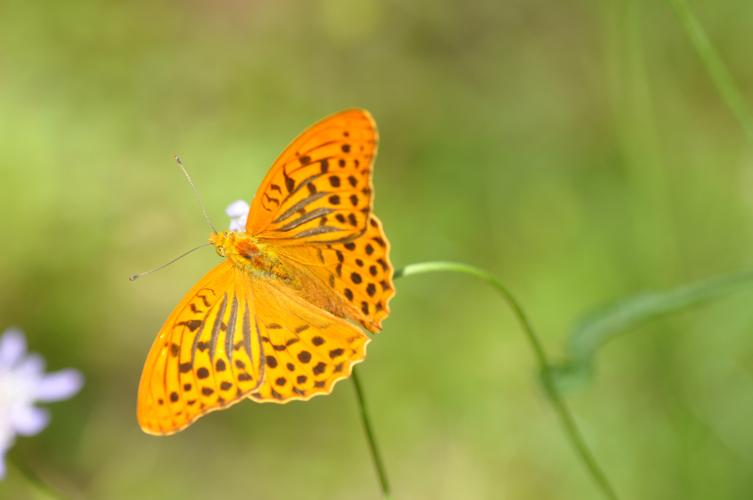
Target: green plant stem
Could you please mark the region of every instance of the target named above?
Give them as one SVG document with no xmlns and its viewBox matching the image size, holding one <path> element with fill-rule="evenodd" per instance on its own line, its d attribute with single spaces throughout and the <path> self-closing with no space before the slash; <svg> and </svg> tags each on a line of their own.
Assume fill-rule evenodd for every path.
<svg viewBox="0 0 753 500">
<path fill-rule="evenodd" d="M 700 22 L 690 8 L 686 0 L 669 0 L 674 10 L 687 33 L 694 47 L 722 98 L 725 103 L 735 116 L 748 140 L 753 144 L 753 118 L 732 76 L 711 42 Z"/>
<path fill-rule="evenodd" d="M 19 474 L 24 477 L 29 484 L 37 490 L 50 498 L 58 500 L 63 500 L 67 497 L 51 485 L 42 478 L 32 469 L 12 455 L 6 457 L 6 463 L 18 471 Z"/>
<path fill-rule="evenodd" d="M 456 272 L 466 274 L 478 278 L 496 290 L 510 307 L 518 320 L 525 334 L 534 353 L 542 374 L 542 379 L 545 390 L 573 448 L 588 471 L 593 481 L 608 499 L 617 499 L 617 496 L 609 481 L 586 444 L 584 438 L 579 430 L 573 417 L 563 399 L 560 395 L 550 370 L 550 365 L 543 347 L 522 307 L 512 294 L 502 283 L 489 273 L 479 268 L 467 264 L 452 262 L 428 262 L 409 265 L 395 272 L 394 278 L 433 272 Z"/>
<path fill-rule="evenodd" d="M 390 488 L 386 472 L 386 469 L 377 445 L 367 408 L 363 389 L 356 369 L 354 366 L 351 376 L 356 394 L 362 423 L 369 447 L 371 456 L 376 470 L 384 498 L 389 498 L 390 494 Z"/>
</svg>

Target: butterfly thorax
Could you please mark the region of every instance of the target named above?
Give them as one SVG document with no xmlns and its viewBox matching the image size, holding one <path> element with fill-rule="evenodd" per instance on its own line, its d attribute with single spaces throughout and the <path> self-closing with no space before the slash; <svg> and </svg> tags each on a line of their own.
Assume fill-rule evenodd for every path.
<svg viewBox="0 0 753 500">
<path fill-rule="evenodd" d="M 287 282 L 292 278 L 282 265 L 278 256 L 271 251 L 266 244 L 261 243 L 255 238 L 249 234 L 231 231 L 210 234 L 209 242 L 214 245 L 218 255 L 228 258 L 236 267 L 252 275 L 261 275 L 268 278 L 273 278 Z"/>
</svg>

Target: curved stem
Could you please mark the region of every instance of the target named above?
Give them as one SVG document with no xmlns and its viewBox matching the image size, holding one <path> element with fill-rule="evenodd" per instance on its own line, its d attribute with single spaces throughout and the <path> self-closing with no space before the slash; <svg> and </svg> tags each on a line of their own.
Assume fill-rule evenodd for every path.
<svg viewBox="0 0 753 500">
<path fill-rule="evenodd" d="M 521 325 L 524 332 L 534 353 L 541 370 L 543 385 L 547 394 L 571 444 L 596 484 L 608 499 L 617 499 L 616 493 L 586 443 L 574 420 L 566 404 L 559 393 L 550 369 L 550 365 L 542 344 L 534 330 L 525 312 L 513 295 L 502 283 L 489 273 L 479 268 L 467 264 L 452 262 L 429 262 L 409 265 L 395 272 L 394 278 L 432 272 L 457 272 L 474 276 L 489 285 L 497 291 L 508 304 Z"/>
<path fill-rule="evenodd" d="M 6 456 L 6 463 L 10 465 L 14 468 L 25 478 L 27 482 L 40 492 L 43 492 L 47 497 L 62 500 L 66 498 L 64 494 L 56 489 L 38 475 L 35 471 L 19 460 L 10 456 Z"/>
<path fill-rule="evenodd" d="M 351 375 L 356 394 L 362 422 L 368 443 L 371 455 L 378 477 L 384 498 L 389 498 L 390 493 L 390 489 L 385 467 L 378 449 L 368 413 L 362 387 L 355 366 Z"/>
</svg>

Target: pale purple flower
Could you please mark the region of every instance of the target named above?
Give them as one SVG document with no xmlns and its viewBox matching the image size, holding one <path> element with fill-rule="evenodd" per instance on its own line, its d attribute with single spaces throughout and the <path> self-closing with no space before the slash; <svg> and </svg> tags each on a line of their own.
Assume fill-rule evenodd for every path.
<svg viewBox="0 0 753 500">
<path fill-rule="evenodd" d="M 231 219 L 229 227 L 229 231 L 244 231 L 245 229 L 248 214 L 250 208 L 248 203 L 242 200 L 237 200 L 229 205 L 226 209 L 226 213 Z"/>
<path fill-rule="evenodd" d="M 50 416 L 46 410 L 34 406 L 35 402 L 57 401 L 69 398 L 79 391 L 83 384 L 83 378 L 79 371 L 70 369 L 44 374 L 44 361 L 39 355 L 26 352 L 26 339 L 19 329 L 7 329 L 0 338 L 0 480 L 5 476 L 4 455 L 14 443 L 16 435 L 29 436 L 41 432 L 49 422 Z"/>
</svg>

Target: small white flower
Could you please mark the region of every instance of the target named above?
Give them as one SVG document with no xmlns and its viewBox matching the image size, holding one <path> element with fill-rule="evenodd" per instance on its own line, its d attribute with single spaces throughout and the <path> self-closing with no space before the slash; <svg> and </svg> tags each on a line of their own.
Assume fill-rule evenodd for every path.
<svg viewBox="0 0 753 500">
<path fill-rule="evenodd" d="M 248 213 L 250 208 L 248 203 L 242 200 L 237 200 L 230 204 L 226 209 L 226 213 L 230 218 L 229 231 L 244 231 L 245 229 Z"/>
<path fill-rule="evenodd" d="M 37 434 L 48 425 L 50 417 L 46 410 L 34 406 L 35 402 L 56 401 L 69 398 L 79 391 L 83 384 L 83 377 L 78 371 L 70 369 L 44 374 L 44 360 L 38 355 L 26 352 L 26 341 L 22 331 L 15 329 L 7 329 L 0 338 L 0 480 L 5 476 L 4 456 L 13 444 L 17 435 L 28 436 Z"/>
</svg>

